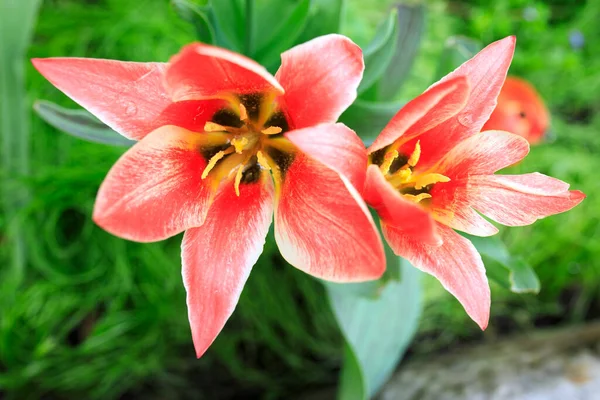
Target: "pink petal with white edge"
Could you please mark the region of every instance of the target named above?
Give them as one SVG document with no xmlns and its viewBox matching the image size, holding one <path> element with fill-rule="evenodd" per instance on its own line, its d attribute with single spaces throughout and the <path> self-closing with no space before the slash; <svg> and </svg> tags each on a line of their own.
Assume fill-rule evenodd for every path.
<svg viewBox="0 0 600 400">
<path fill-rule="evenodd" d="M 513 56 L 516 40 L 513 35 L 489 45 L 472 58 L 435 84 L 431 88 L 460 76 L 467 76 L 470 86 L 470 93 L 468 101 L 462 111 L 420 138 L 423 151 L 422 156 L 419 162 L 421 168 L 427 168 L 442 158 L 447 152 L 464 139 L 480 132 L 484 124 L 489 118 L 497 103 L 497 98 L 502 87 Z"/>
<path fill-rule="evenodd" d="M 383 246 L 375 225 L 366 206 L 355 189 L 346 179 L 317 161 L 298 153 L 294 161 L 287 171 L 279 189 L 275 212 L 275 237 L 282 256 L 291 264 L 302 271 L 319 278 L 336 282 L 355 282 L 376 279 L 382 275 L 386 266 Z"/>
<path fill-rule="evenodd" d="M 98 59 L 76 58 L 49 58 L 45 59 L 33 59 L 32 62 L 36 69 L 55 86 L 76 102 L 88 110 L 106 124 L 127 138 L 138 140 L 159 126 L 152 125 L 152 121 L 158 117 L 172 102 L 163 87 L 162 78 L 166 65 L 162 63 L 140 63 Z"/>
<path fill-rule="evenodd" d="M 362 52 L 360 48 L 347 37 L 335 34 L 331 34 L 319 37 L 292 48 L 282 54 L 282 64 L 275 76 L 285 90 L 285 94 L 280 100 L 283 108 L 294 129 L 298 129 L 308 127 L 322 123 L 335 123 L 343 111 L 351 105 L 357 96 L 357 89 L 362 78 L 364 67 Z"/>
<path fill-rule="evenodd" d="M 367 172 L 367 179 L 363 196 L 366 202 L 375 209 L 382 220 L 387 225 L 393 226 L 400 231 L 416 240 L 435 246 L 442 243 L 441 238 L 437 235 L 435 222 L 428 211 L 417 204 L 405 199 L 385 178 L 378 167 L 374 165 L 369 165 Z"/>
<path fill-rule="evenodd" d="M 262 66 L 249 58 L 225 49 L 200 43 L 194 43 L 184 47 L 179 54 L 175 55 L 170 61 L 165 76 L 165 82 L 169 93 L 174 101 L 207 99 L 235 94 L 242 94 L 271 92 L 281 95 L 284 90 L 274 77 Z"/>
<path fill-rule="evenodd" d="M 486 237 L 498 233 L 498 229 L 484 218 L 471 207 L 468 200 L 467 180 L 454 179 L 446 183 L 439 183 L 434 186 L 430 193 L 432 196 L 430 204 L 430 210 L 435 220 L 454 229 L 462 231 L 472 235 Z"/>
<path fill-rule="evenodd" d="M 469 203 L 477 210 L 497 222 L 509 226 L 519 226 L 528 225 L 542 218 L 567 211 L 579 204 L 587 196 L 579 191 L 568 191 L 568 184 L 557 179 L 537 173 L 520 175 L 499 175 L 477 176 L 469 178 Z"/>
<path fill-rule="evenodd" d="M 304 153 L 329 167 L 341 175 L 345 176 L 356 189 L 361 193 L 365 180 L 365 173 L 367 165 L 367 156 L 364 144 L 354 131 L 343 124 L 322 124 L 307 128 L 290 131 L 284 135 Z"/>
<path fill-rule="evenodd" d="M 196 354 L 198 358 L 202 356 L 218 335 L 233 312 L 252 267 L 258 259 L 263 249 L 265 238 L 272 220 L 273 208 L 273 186 L 269 177 L 253 184 L 241 184 L 239 197 L 235 194 L 233 181 L 226 181 L 221 184 L 221 188 L 207 215 L 205 223 L 200 227 L 187 230 L 182 243 L 182 273 L 187 295 L 188 312 Z"/>
<path fill-rule="evenodd" d="M 463 306 L 468 315 L 485 331 L 488 324 L 491 304 L 490 289 L 481 257 L 471 242 L 444 225 L 438 224 L 437 231 L 443 241 L 442 246 L 429 246 L 413 239 L 392 227 L 382 225 L 383 232 L 390 246 L 396 254 L 407 259 L 411 264 L 438 279 L 445 289 L 455 296 Z"/>
<path fill-rule="evenodd" d="M 93 216 L 94 221 L 104 229 L 117 236 L 140 242 L 148 242 L 162 240 L 181 232 L 186 229 L 199 226 L 203 223 L 213 192 L 210 186 L 210 180 L 201 180 L 201 174 L 207 163 L 198 150 L 199 146 L 203 139 L 203 134 L 191 132 L 175 126 L 165 126 L 152 132 L 126 152 L 111 169 L 100 187 L 96 200 Z"/>
<path fill-rule="evenodd" d="M 368 149 L 369 154 L 390 145 L 400 139 L 400 143 L 405 143 L 441 124 L 454 116 L 464 108 L 469 96 L 469 84 L 467 78 L 460 76 L 435 86 L 431 88 L 408 103 L 396 114 Z M 444 140 L 443 134 L 437 140 Z"/>
<path fill-rule="evenodd" d="M 526 139 L 514 134 L 502 131 L 485 131 L 464 140 L 451 150 L 433 169 L 437 172 L 447 176 L 454 180 L 472 175 L 487 175 L 514 164 L 522 160 L 529 152 L 530 147 Z"/>
<path fill-rule="evenodd" d="M 453 131 L 463 131 L 463 138 L 480 132 L 483 126 L 497 105 L 497 99 L 506 78 L 507 72 L 512 60 L 516 44 L 516 36 L 510 36 L 492 43 L 464 63 L 451 73 L 447 75 L 432 87 L 460 76 L 466 76 L 469 80 L 471 90 L 468 103 L 460 113 L 446 126 Z"/>
</svg>

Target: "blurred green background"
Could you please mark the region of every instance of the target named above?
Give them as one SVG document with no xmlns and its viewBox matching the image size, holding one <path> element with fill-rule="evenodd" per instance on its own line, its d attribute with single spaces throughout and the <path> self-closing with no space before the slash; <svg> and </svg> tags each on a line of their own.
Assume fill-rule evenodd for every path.
<svg viewBox="0 0 600 400">
<path fill-rule="evenodd" d="M 3 192 L 29 190 L 29 199 L 16 213 L 0 217 L 0 397 L 20 399 L 53 398 L 179 398 L 183 399 L 282 398 L 335 385 L 342 355 L 342 340 L 320 283 L 284 263 L 271 237 L 246 286 L 236 312 L 205 356 L 196 361 L 189 331 L 179 259 L 180 236 L 156 244 L 138 244 L 115 238 L 93 224 L 91 214 L 95 193 L 104 175 L 125 149 L 84 142 L 55 130 L 32 113 L 29 117 L 31 137 L 25 160 L 31 172 L 27 177 L 18 177 L 4 167 L 1 172 Z M 529 227 L 502 229 L 501 234 L 512 254 L 523 257 L 535 268 L 543 287 L 539 295 L 517 295 L 493 284 L 492 318 L 487 332 L 482 333 L 453 298 L 434 279 L 425 279 L 426 304 L 417 337 L 409 352 L 409 358 L 430 355 L 460 343 L 490 340 L 517 331 L 578 323 L 600 317 L 600 183 L 600 2 L 559 0 L 427 1 L 427 25 L 416 63 L 399 99 L 411 99 L 434 82 L 440 54 L 449 35 L 461 34 L 488 43 L 514 33 L 519 38 L 511 73 L 534 83 L 552 111 L 555 140 L 533 148 L 529 157 L 510 172 L 540 171 L 563 180 L 588 194 L 586 201 L 568 213 L 543 220 Z M 192 27 L 178 18 L 167 0 L 45 0 L 42 4 L 27 57 L 77 56 L 139 61 L 165 61 L 196 36 Z M 345 11 L 342 32 L 361 45 L 367 45 L 393 2 L 386 0 L 350 0 Z M 26 63 L 27 102 L 44 98 L 69 107 L 77 107 Z M 12 263 L 13 251 L 6 238 L 19 229 L 26 249 L 27 264 Z"/>
</svg>

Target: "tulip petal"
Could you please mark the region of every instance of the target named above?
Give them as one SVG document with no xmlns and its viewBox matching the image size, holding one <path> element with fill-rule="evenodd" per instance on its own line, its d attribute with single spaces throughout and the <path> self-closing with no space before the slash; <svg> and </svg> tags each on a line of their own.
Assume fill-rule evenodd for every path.
<svg viewBox="0 0 600 400">
<path fill-rule="evenodd" d="M 298 129 L 308 127 L 322 123 L 335 123 L 343 111 L 351 105 L 356 98 L 358 88 L 364 69 L 364 64 L 361 49 L 347 37 L 335 34 L 331 34 L 316 38 L 282 53 L 282 64 L 275 76 L 285 90 L 285 94 L 281 100 L 284 109 L 294 129 Z"/>
<path fill-rule="evenodd" d="M 520 175 L 500 175 L 474 176 L 469 179 L 469 202 L 472 207 L 497 222 L 509 226 L 519 226 L 528 225 L 542 218 L 567 211 L 579 204 L 586 197 L 581 191 L 568 191 L 568 184 L 557 179 L 537 173 Z"/>
<path fill-rule="evenodd" d="M 514 53 L 516 39 L 513 35 L 489 45 L 471 59 L 467 61 L 451 73 L 432 86 L 432 88 L 459 76 L 467 76 L 470 86 L 470 95 L 467 103 L 460 113 L 420 137 L 422 147 L 429 150 L 424 152 L 420 160 L 420 168 L 427 168 L 443 157 L 447 152 L 464 139 L 480 132 L 482 127 L 489 118 L 497 103 L 497 99 L 503 84 Z"/>
<path fill-rule="evenodd" d="M 365 173 L 367 165 L 367 154 L 363 143 L 353 130 L 340 123 L 335 124 L 323 124 L 307 128 L 294 130 L 284 134 L 290 141 L 304 153 L 329 167 L 341 175 L 345 176 L 356 189 L 361 193 L 365 180 Z"/>
<path fill-rule="evenodd" d="M 194 43 L 184 47 L 179 54 L 175 55 L 170 61 L 165 74 L 165 83 L 173 101 L 196 100 L 226 96 L 232 93 L 241 94 L 272 92 L 283 95 L 283 89 L 274 77 L 263 67 L 254 61 L 246 57 L 228 50 L 200 43 Z"/>
<path fill-rule="evenodd" d="M 229 180 L 222 183 L 221 188 L 207 215 L 205 223 L 200 227 L 187 230 L 182 243 L 182 273 L 187 295 L 188 314 L 197 358 L 201 357 L 217 336 L 233 312 L 252 268 L 261 254 L 273 214 L 273 187 L 269 176 L 253 184 L 241 184 L 239 197 L 235 194 L 233 182 Z"/>
<path fill-rule="evenodd" d="M 529 143 L 523 138 L 514 134 L 502 131 L 486 131 L 465 139 L 444 156 L 438 166 L 434 167 L 435 171 L 448 176 L 452 181 L 472 175 L 490 175 L 501 169 L 521 161 L 529 153 Z"/>
<path fill-rule="evenodd" d="M 337 282 L 354 282 L 380 278 L 385 270 L 385 257 L 382 243 L 374 223 L 366 206 L 353 186 L 342 176 L 316 161 L 299 153 L 287 171 L 278 189 L 278 199 L 275 211 L 275 237 L 282 256 L 292 265 L 309 274 L 319 278 Z"/>
<path fill-rule="evenodd" d="M 484 218 L 471 207 L 468 200 L 467 180 L 453 180 L 447 183 L 442 183 L 436 184 L 430 193 L 432 196 L 430 205 L 430 209 L 435 220 L 448 226 L 454 229 L 462 231 L 472 235 L 485 237 L 494 235 L 498 233 L 498 229 Z"/>
<path fill-rule="evenodd" d="M 384 235 L 390 246 L 397 255 L 405 258 L 416 267 L 432 275 L 440 281 L 444 288 L 456 297 L 463 306 L 470 317 L 484 330 L 488 324 L 491 302 L 490 289 L 481 257 L 471 242 L 444 225 L 438 223 L 437 230 L 443 241 L 442 246 L 429 246 L 404 234 L 395 228 L 384 224 L 382 228 Z"/>
<path fill-rule="evenodd" d="M 516 36 L 510 36 L 492 43 L 486 47 L 451 73 L 432 86 L 440 84 L 459 76 L 464 76 L 468 77 L 471 89 L 469 101 L 462 111 L 448 125 L 449 129 L 463 131 L 466 137 L 480 132 L 483 125 L 489 118 L 497 104 L 497 99 L 506 78 L 507 72 L 513 57 L 516 43 Z"/>
<path fill-rule="evenodd" d="M 213 192 L 208 180 L 202 180 L 200 175 L 207 163 L 198 149 L 205 135 L 172 126 L 165 126 L 152 132 L 126 152 L 111 169 L 100 187 L 96 200 L 93 217 L 94 221 L 103 228 L 113 234 L 133 241 L 146 242 L 162 240 L 191 227 L 197 227 L 203 223 Z"/>
<path fill-rule="evenodd" d="M 511 133 L 500 131 L 486 131 L 463 140 L 448 153 L 433 170 L 450 178 L 450 182 L 436 184 L 431 191 L 431 210 L 436 220 L 455 229 L 477 236 L 492 236 L 499 230 L 490 223 L 473 209 L 469 198 L 472 186 L 471 177 L 478 175 L 490 175 L 498 170 L 513 164 L 524 158 L 529 151 L 529 145 L 525 139 Z"/>
<path fill-rule="evenodd" d="M 389 145 L 401 138 L 401 142 L 405 143 L 428 131 L 454 116 L 462 110 L 468 100 L 469 92 L 469 83 L 465 77 L 460 76 L 453 79 L 432 87 L 422 94 L 409 102 L 396 114 L 369 148 L 367 153 L 372 153 Z"/>
<path fill-rule="evenodd" d="M 407 200 L 387 181 L 378 167 L 374 165 L 369 165 L 367 172 L 367 178 L 363 196 L 366 202 L 375 209 L 380 217 L 386 225 L 393 226 L 404 234 L 410 236 L 414 239 L 428 244 L 434 246 L 442 244 L 441 239 L 436 232 L 435 222 L 429 213 L 425 209 L 413 202 Z"/>
<path fill-rule="evenodd" d="M 172 103 L 162 84 L 162 76 L 167 65 L 162 63 L 142 63 L 82 58 L 48 58 L 46 59 L 33 59 L 32 62 L 36 69 L 55 86 L 76 102 L 87 109 L 107 125 L 127 138 L 138 140 L 157 127 L 151 123 Z"/>
</svg>

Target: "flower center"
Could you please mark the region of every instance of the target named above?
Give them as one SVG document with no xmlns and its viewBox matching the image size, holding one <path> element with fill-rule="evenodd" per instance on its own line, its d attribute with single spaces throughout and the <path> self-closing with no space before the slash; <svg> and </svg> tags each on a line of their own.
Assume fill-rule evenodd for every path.
<svg viewBox="0 0 600 400">
<path fill-rule="evenodd" d="M 372 159 L 375 164 L 377 164 L 389 183 L 390 183 L 407 199 L 416 203 L 432 197 L 430 192 L 434 184 L 442 182 L 450 182 L 449 178 L 441 174 L 432 172 L 419 173 L 414 171 L 421 155 L 421 150 L 420 143 L 418 140 L 412 153 L 408 156 L 402 155 L 395 149 L 383 149 L 383 156 L 374 153 Z"/>
<path fill-rule="evenodd" d="M 207 161 L 207 165 L 202 172 L 202 180 L 210 176 L 218 183 L 228 177 L 234 176 L 234 185 L 236 193 L 239 197 L 240 184 L 254 183 L 259 179 L 263 171 L 270 171 L 278 183 L 294 158 L 294 146 L 282 134 L 289 129 L 285 115 L 277 108 L 272 98 L 266 98 L 259 94 L 237 96 L 234 101 L 230 101 L 230 106 L 217 111 L 211 121 L 206 122 L 204 129 L 206 135 L 216 135 L 212 143 L 219 143 L 202 149 L 202 153 Z"/>
</svg>

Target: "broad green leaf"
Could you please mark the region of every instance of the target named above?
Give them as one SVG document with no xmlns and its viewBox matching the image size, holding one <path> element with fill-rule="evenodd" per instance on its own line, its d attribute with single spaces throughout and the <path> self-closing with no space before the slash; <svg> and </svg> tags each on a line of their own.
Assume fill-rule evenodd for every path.
<svg viewBox="0 0 600 400">
<path fill-rule="evenodd" d="M 259 47 L 253 55 L 256 60 L 260 63 L 267 66 L 278 65 L 280 58 L 280 54 L 291 47 L 303 30 L 308 20 L 311 0 L 301 0 L 288 10 L 274 4 L 269 8 L 278 10 L 277 14 L 270 13 L 269 20 L 258 20 L 258 18 L 266 16 L 260 10 L 256 12 L 256 21 L 254 25 L 260 32 L 260 36 L 255 34 L 256 39 L 255 42 Z M 272 32 L 263 27 L 266 23 L 268 28 L 268 26 L 274 26 Z M 266 43 L 259 45 L 260 39 Z M 283 11 L 288 11 L 287 15 Z"/>
<path fill-rule="evenodd" d="M 225 42 L 220 44 L 232 50 L 239 52 L 248 53 L 248 43 L 251 39 L 247 34 L 250 30 L 247 23 L 252 18 L 246 19 L 247 10 L 246 7 L 252 7 L 252 0 L 211 0 L 210 5 L 217 24 L 217 29 L 222 35 L 217 34 L 217 38 L 221 37 Z"/>
<path fill-rule="evenodd" d="M 309 12 L 309 20 L 305 29 L 299 39 L 296 43 L 303 43 L 316 37 L 332 33 L 339 33 L 346 2 L 345 0 L 313 0 L 311 3 L 311 8 Z"/>
<path fill-rule="evenodd" d="M 346 290 L 345 285 L 326 285 L 327 290 L 334 314 L 350 349 L 354 354 L 358 366 L 345 366 L 343 370 L 348 369 L 362 371 L 363 381 L 363 390 L 358 390 L 355 382 L 350 382 L 346 379 L 342 379 L 340 389 L 340 399 L 349 400 L 370 398 L 375 395 L 393 372 L 413 337 L 416 331 L 421 311 L 421 291 L 420 280 L 421 272 L 404 260 L 401 260 L 402 281 L 389 280 L 381 287 L 379 296 L 375 298 L 367 298 L 356 294 L 354 289 Z M 352 362 L 353 357 L 347 357 L 345 362 Z M 353 376 L 361 376 L 355 372 Z M 344 385 L 352 385 L 350 388 Z"/>
<path fill-rule="evenodd" d="M 124 137 L 107 126 L 85 110 L 74 110 L 61 107 L 51 102 L 45 101 L 37 101 L 34 105 L 35 110 L 41 118 L 51 125 L 75 137 L 92 142 L 118 146 L 132 146 L 135 142 Z"/>
<path fill-rule="evenodd" d="M 359 94 L 363 92 L 376 82 L 382 75 L 391 62 L 398 39 L 398 21 L 396 8 L 389 15 L 378 28 L 374 38 L 364 50 L 365 71 L 362 80 L 358 89 Z"/>
<path fill-rule="evenodd" d="M 395 50 L 387 68 L 378 83 L 377 99 L 387 101 L 394 99 L 408 75 L 413 64 L 420 45 L 422 34 L 424 29 L 425 13 L 425 7 L 423 4 L 413 5 L 400 4 L 396 6 L 397 12 L 398 24 L 397 38 Z"/>
<path fill-rule="evenodd" d="M 199 40 L 202 42 L 210 44 L 215 44 L 215 32 L 210 20 L 209 14 L 211 9 L 207 6 L 203 6 L 191 0 L 171 0 L 173 6 L 180 17 L 194 26 Z"/>
<path fill-rule="evenodd" d="M 463 235 L 470 239 L 481 255 L 489 278 L 493 280 L 502 286 L 516 293 L 539 293 L 540 289 L 540 282 L 535 272 L 523 259 L 512 257 L 504 244 L 499 237 L 495 236 L 482 238 L 468 235 Z"/>
<path fill-rule="evenodd" d="M 436 78 L 439 79 L 451 72 L 463 63 L 472 57 L 483 48 L 482 44 L 478 41 L 464 36 L 454 36 L 447 39 L 439 62 L 436 74 Z"/>
<path fill-rule="evenodd" d="M 403 107 L 404 103 L 398 102 L 380 103 L 357 99 L 342 115 L 339 120 L 355 131 L 363 140 L 368 145 L 374 141 L 374 140 L 397 112 Z"/>
<path fill-rule="evenodd" d="M 367 398 L 366 390 L 364 383 L 365 379 L 361 367 L 360 363 L 355 353 L 347 342 L 344 345 L 344 357 L 339 382 L 338 399 L 342 400 L 361 399 Z"/>
</svg>

